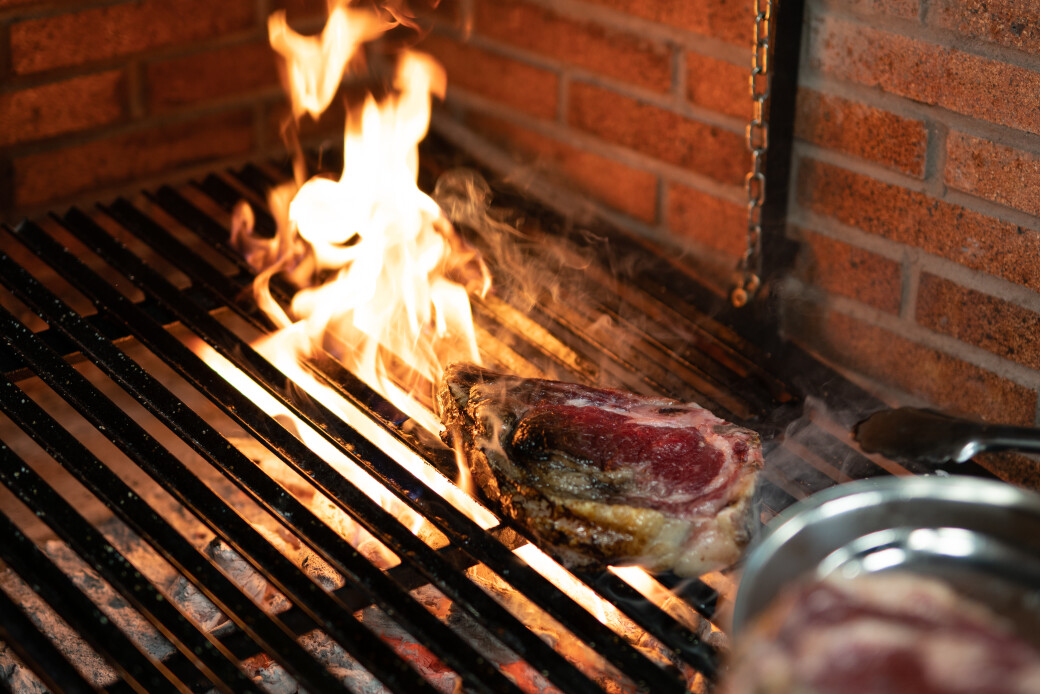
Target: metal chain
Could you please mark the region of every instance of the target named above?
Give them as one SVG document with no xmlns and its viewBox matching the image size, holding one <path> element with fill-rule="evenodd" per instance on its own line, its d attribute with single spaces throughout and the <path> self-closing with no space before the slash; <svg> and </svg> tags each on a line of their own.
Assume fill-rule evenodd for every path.
<svg viewBox="0 0 1040 694">
<path fill-rule="evenodd" d="M 751 156 L 751 168 L 745 178 L 745 185 L 747 196 L 747 225 L 746 248 L 734 275 L 735 286 L 730 295 L 732 304 L 737 307 L 744 306 L 753 298 L 761 285 L 762 261 L 761 253 L 762 239 L 762 208 L 766 199 L 765 157 L 768 146 L 768 115 L 766 103 L 769 98 L 770 70 L 770 33 L 773 9 L 773 0 L 754 0 L 755 19 L 752 69 L 749 80 L 752 99 L 752 117 L 746 128 L 746 144 Z"/>
</svg>

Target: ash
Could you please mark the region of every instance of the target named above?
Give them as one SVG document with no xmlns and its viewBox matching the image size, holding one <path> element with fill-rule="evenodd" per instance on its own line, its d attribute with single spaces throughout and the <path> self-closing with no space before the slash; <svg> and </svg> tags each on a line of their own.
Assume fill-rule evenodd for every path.
<svg viewBox="0 0 1040 694">
<path fill-rule="evenodd" d="M 180 573 L 118 519 L 112 518 L 95 526 L 132 565 L 201 630 L 223 637 L 237 627 Z M 160 661 L 175 653 L 175 647 L 62 541 L 51 540 L 37 543 L 56 566 L 143 652 Z M 619 694 L 630 691 L 620 673 L 487 570 L 475 566 L 467 574 L 605 689 Z M 289 601 L 246 561 L 175 502 L 152 498 L 155 509 L 267 613 L 276 614 L 289 608 Z M 89 682 L 102 689 L 116 681 L 116 672 L 11 569 L 0 570 L 0 589 L 7 593 Z M 412 590 L 411 595 L 493 663 L 524 692 L 552 694 L 559 690 L 431 585 Z M 454 694 L 463 690 L 463 680 L 399 625 L 374 606 L 355 612 L 356 618 L 420 672 L 440 693 Z M 267 515 L 251 517 L 254 528 L 310 578 L 330 592 L 345 586 L 343 577 Z M 373 694 L 385 691 L 383 685 L 326 634 L 316 629 L 299 637 L 300 644 L 354 692 Z M 304 500 L 373 563 L 386 569 L 397 563 L 397 558 L 347 525 L 343 513 L 325 513 L 331 502 L 295 480 L 282 479 L 288 490 Z M 276 661 L 262 652 L 241 662 L 241 668 L 265 691 L 274 694 L 308 694 Z M 0 640 L 0 689 L 30 694 L 49 691 L 7 645 Z M 667 667 L 674 667 L 669 655 L 651 636 L 621 629 L 622 633 L 652 659 Z M 233 500 L 236 490 L 219 478 L 210 483 L 225 499 Z M 680 666 L 693 692 L 705 689 L 697 674 Z M 710 640 L 710 626 L 703 619 L 693 630 Z M 263 454 L 253 458 L 263 466 Z"/>
<path fill-rule="evenodd" d="M 158 660 L 170 656 L 176 649 L 92 569 L 62 542 L 51 540 L 41 546 L 49 557 L 140 649 Z M 235 628 L 223 613 L 169 565 L 151 553 L 146 544 L 115 519 L 100 528 L 110 541 L 198 626 L 219 636 Z M 117 679 L 114 670 L 11 570 L 0 571 L 0 587 L 22 606 L 28 616 L 89 681 L 101 689 Z M 450 626 L 527 692 L 550 694 L 557 691 L 543 676 L 488 634 L 480 625 L 430 585 L 412 591 L 413 597 Z M 453 694 L 462 690 L 462 680 L 427 649 L 375 606 L 358 611 L 355 617 L 423 674 L 442 693 Z M 276 613 L 288 608 L 289 601 L 252 568 L 248 562 L 221 541 L 212 538 L 202 546 L 213 562 L 267 612 Z M 385 691 L 383 685 L 322 631 L 317 629 L 301 636 L 300 643 L 354 692 L 373 694 Z M 533 627 L 564 652 L 572 650 L 576 659 L 589 661 L 582 667 L 609 692 L 628 692 L 610 665 L 581 654 L 581 643 L 569 643 L 559 627 L 543 618 Z M 308 694 L 277 662 L 262 653 L 245 660 L 240 666 L 262 689 L 273 694 Z M 345 582 L 329 565 L 312 553 L 289 542 L 273 531 L 261 529 L 268 539 L 317 582 L 330 591 L 342 586 Z M 12 691 L 33 694 L 49 691 L 6 645 L 0 641 L 0 684 Z M 491 576 L 473 576 L 506 603 L 523 598 L 509 597 Z M 691 672 L 691 689 L 699 690 L 694 677 Z"/>
</svg>

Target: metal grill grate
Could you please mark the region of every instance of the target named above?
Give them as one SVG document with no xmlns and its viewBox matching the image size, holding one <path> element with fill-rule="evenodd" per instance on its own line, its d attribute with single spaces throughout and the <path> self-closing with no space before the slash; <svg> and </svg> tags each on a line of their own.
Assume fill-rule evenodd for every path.
<svg viewBox="0 0 1040 694">
<path fill-rule="evenodd" d="M 0 406 L 11 423 L 2 439 L 30 438 L 51 462 L 28 461 L 25 443 L 0 448 L 0 480 L 25 508 L 0 510 L 0 559 L 112 668 L 116 680 L 100 682 L 86 676 L 43 634 L 8 585 L 0 593 L 0 637 L 45 685 L 57 691 L 262 691 L 242 660 L 268 658 L 310 692 L 341 690 L 345 681 L 301 636 L 317 629 L 390 691 L 434 691 L 436 680 L 357 615 L 373 605 L 456 675 L 468 691 L 520 691 L 520 678 L 502 665 L 514 659 L 564 693 L 631 689 L 677 693 L 715 676 L 721 658 L 711 639 L 652 602 L 611 571 L 580 578 L 659 644 L 665 665 L 616 629 L 611 629 L 513 553 L 527 541 L 503 524 L 484 529 L 376 442 L 297 389 L 242 336 L 268 328 L 247 300 L 251 271 L 228 243 L 227 213 L 241 197 L 259 199 L 278 171 L 249 166 L 178 189 L 165 187 L 143 197 L 6 228 L 0 281 L 27 311 L 7 300 L 0 314 Z M 493 364 L 524 362 L 544 373 L 695 399 L 735 421 L 781 430 L 800 412 L 786 386 L 764 369 L 754 349 L 726 327 L 694 309 L 670 286 L 667 272 L 637 272 L 622 280 L 592 265 L 581 271 L 597 288 L 583 297 L 560 294 L 524 312 L 492 300 L 477 303 L 476 316 L 502 353 L 486 355 Z M 268 395 L 435 528 L 442 542 L 427 542 L 372 499 L 292 431 L 221 377 L 187 345 L 189 338 L 202 341 L 262 387 Z M 792 459 L 762 486 L 765 517 L 809 492 L 848 477 L 907 470 L 850 451 L 841 470 L 814 453 L 805 440 L 770 452 Z M 447 474 L 455 468 L 452 453 L 331 359 L 318 359 L 309 370 L 404 446 Z M 156 655 L 113 619 L 49 552 L 49 533 L 70 549 L 171 647 Z M 470 577 L 476 567 L 492 572 L 572 636 L 589 659 L 609 663 L 601 677 L 528 627 L 526 616 L 504 606 Z M 152 555 L 221 611 L 229 623 L 216 630 L 204 626 L 137 562 Z M 282 598 L 280 611 L 265 610 L 198 539 L 225 545 Z M 398 564 L 380 569 L 309 503 L 317 496 L 395 554 Z M 708 620 L 725 601 L 707 583 L 660 576 L 658 580 Z M 127 461 L 118 465 L 83 436 L 40 392 L 57 394 Z M 321 584 L 263 529 L 274 528 L 294 546 L 331 567 L 343 585 Z M 525 232 L 533 245 L 550 244 L 552 218 L 526 212 Z M 430 585 L 451 605 L 456 620 L 429 611 L 415 592 Z M 132 552 L 92 510 L 103 506 L 144 548 Z M 841 425 L 819 417 L 805 425 L 816 436 L 841 438 Z M 52 291 L 53 275 L 86 297 L 77 303 Z M 55 475 L 76 479 L 79 497 L 56 488 Z M 277 462 L 284 474 L 257 463 L 250 445 Z M 618 306 L 635 307 L 644 320 L 631 322 Z M 33 515 L 50 528 L 46 533 L 27 527 Z M 625 247 L 619 237 L 610 252 L 646 252 Z M 766 420 L 785 403 L 793 414 Z M 274 228 L 270 218 L 260 213 L 258 228 Z M 34 331 L 25 323 L 40 319 L 48 326 Z"/>
</svg>

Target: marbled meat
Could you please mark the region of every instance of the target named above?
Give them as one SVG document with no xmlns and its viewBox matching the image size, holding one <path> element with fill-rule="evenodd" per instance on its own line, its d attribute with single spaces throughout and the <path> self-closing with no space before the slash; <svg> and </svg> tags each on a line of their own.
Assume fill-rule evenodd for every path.
<svg viewBox="0 0 1040 694">
<path fill-rule="evenodd" d="M 696 404 L 556 381 L 507 376 L 468 364 L 450 365 L 437 389 L 437 406 L 446 430 L 441 436 L 463 456 L 479 488 L 498 510 L 524 528 L 542 547 L 569 568 L 589 569 L 614 564 L 638 563 L 653 571 L 673 570 L 679 576 L 695 576 L 730 565 L 738 559 L 749 538 L 756 475 L 763 465 L 758 434 L 723 420 Z"/>
</svg>

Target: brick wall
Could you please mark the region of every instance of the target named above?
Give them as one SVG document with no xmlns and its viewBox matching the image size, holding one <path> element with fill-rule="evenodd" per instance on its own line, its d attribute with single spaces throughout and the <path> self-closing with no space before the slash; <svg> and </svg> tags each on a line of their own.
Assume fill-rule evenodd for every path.
<svg viewBox="0 0 1040 694">
<path fill-rule="evenodd" d="M 752 23 L 751 0 L 655 0 L 467 0 L 461 3 L 461 23 L 443 27 L 421 45 L 445 63 L 449 77 L 448 105 L 454 117 L 510 151 L 539 175 L 558 176 L 597 202 L 601 211 L 620 225 L 688 251 L 688 260 L 722 283 L 742 253 L 746 226 L 744 176 L 750 161 L 744 145 L 744 129 L 752 108 L 747 88 Z"/>
<path fill-rule="evenodd" d="M 803 245 L 783 291 L 785 333 L 900 399 L 921 401 L 995 420 L 1035 423 L 1040 376 L 1040 8 L 1013 0 L 807 0 L 788 234 Z M 549 177 L 559 176 L 589 196 L 617 224 L 685 251 L 689 262 L 721 287 L 743 248 L 744 125 L 750 113 L 747 81 L 752 0 L 444 0 L 440 24 L 421 46 L 443 60 L 449 75 L 449 99 L 441 115 L 459 119 Z M 0 204 L 4 218 L 100 198 L 278 151 L 283 100 L 266 40 L 265 18 L 273 8 L 286 5 L 297 28 L 320 27 L 323 0 L 212 0 L 60 1 L 0 0 Z"/>
<path fill-rule="evenodd" d="M 988 419 L 1031 425 L 1037 422 L 1037 390 L 1040 385 L 1040 73 L 1040 5 L 1009 0 L 848 0 L 811 3 L 803 54 L 790 236 L 805 242 L 789 290 L 786 325 L 793 336 L 901 394 Z"/>
<path fill-rule="evenodd" d="M 13 220 L 24 215 L 138 190 L 154 182 L 176 180 L 232 162 L 258 158 L 282 149 L 278 126 L 286 110 L 272 53 L 266 42 L 266 17 L 274 8 L 285 7 L 293 24 L 302 29 L 322 26 L 325 8 L 324 0 L 210 0 L 62 1 L 0 0 L 0 218 Z"/>
</svg>

